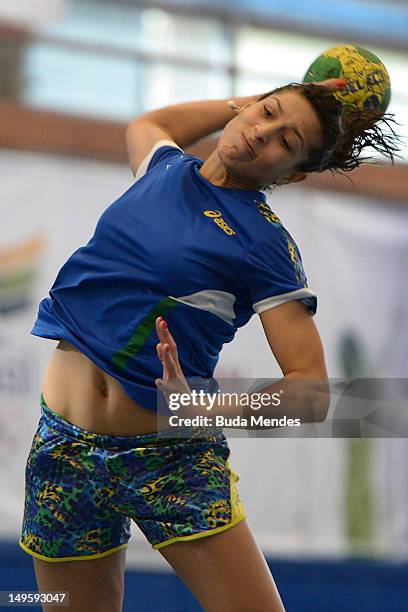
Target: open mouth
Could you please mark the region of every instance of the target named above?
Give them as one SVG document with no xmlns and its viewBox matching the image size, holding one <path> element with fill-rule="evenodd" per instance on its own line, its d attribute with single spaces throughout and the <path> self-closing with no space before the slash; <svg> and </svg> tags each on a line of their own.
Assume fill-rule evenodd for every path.
<svg viewBox="0 0 408 612">
<path fill-rule="evenodd" d="M 256 154 L 254 150 L 250 144 L 249 143 L 244 134 L 242 132 L 242 140 L 245 146 L 245 147 L 254 159 L 256 156 Z"/>
</svg>

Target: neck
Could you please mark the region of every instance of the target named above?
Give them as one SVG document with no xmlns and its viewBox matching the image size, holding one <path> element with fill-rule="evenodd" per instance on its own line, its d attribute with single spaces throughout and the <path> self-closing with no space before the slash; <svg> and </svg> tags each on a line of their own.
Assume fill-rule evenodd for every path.
<svg viewBox="0 0 408 612">
<path fill-rule="evenodd" d="M 200 174 L 213 185 L 226 188 L 250 190 L 258 190 L 262 187 L 248 183 L 248 182 L 230 174 L 227 169 L 222 163 L 216 151 L 214 151 L 203 164 L 200 169 Z"/>
</svg>

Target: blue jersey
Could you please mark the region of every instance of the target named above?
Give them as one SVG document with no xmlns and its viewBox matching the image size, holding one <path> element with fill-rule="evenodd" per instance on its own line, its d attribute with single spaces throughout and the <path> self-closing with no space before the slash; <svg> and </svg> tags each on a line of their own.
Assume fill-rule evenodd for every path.
<svg viewBox="0 0 408 612">
<path fill-rule="evenodd" d="M 316 309 L 316 295 L 308 288 L 297 245 L 270 208 L 261 192 L 215 186 L 200 174 L 201 160 L 185 153 L 172 141 L 159 141 L 141 164 L 134 185 L 102 213 L 90 242 L 73 253 L 61 269 L 50 291 L 50 297 L 42 300 L 32 333 L 42 337 L 66 340 L 74 345 L 99 367 L 120 382 L 129 396 L 146 409 L 157 410 L 155 379 L 162 376 L 162 367 L 156 353 L 155 319 L 161 315 L 166 319 L 177 344 L 180 363 L 186 377 L 211 378 L 223 344 L 231 341 L 236 333 L 253 315 L 292 300 L 302 300 L 313 315 Z"/>
</svg>

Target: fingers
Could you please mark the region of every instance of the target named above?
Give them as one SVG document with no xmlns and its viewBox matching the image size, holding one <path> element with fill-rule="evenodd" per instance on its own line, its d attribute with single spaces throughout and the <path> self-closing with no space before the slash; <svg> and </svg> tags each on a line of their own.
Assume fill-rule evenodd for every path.
<svg viewBox="0 0 408 612">
<path fill-rule="evenodd" d="M 170 351 L 170 348 L 166 343 L 163 347 L 163 379 L 175 379 L 179 378 L 179 373 L 176 364 Z"/>
<path fill-rule="evenodd" d="M 170 352 L 177 364 L 178 362 L 178 356 L 177 345 L 168 328 L 166 321 L 161 317 L 157 317 L 155 322 L 156 330 L 161 345 L 168 344 L 170 349 Z M 158 351 L 158 356 L 161 361 L 163 361 L 163 355 L 159 353 L 159 348 Z"/>
<path fill-rule="evenodd" d="M 162 363 L 163 359 L 163 347 L 162 343 L 158 343 L 157 345 L 156 343 L 156 350 L 158 358 Z"/>
<path fill-rule="evenodd" d="M 159 357 L 162 362 L 163 368 L 163 377 L 155 380 L 156 387 L 163 388 L 169 380 L 174 382 L 179 380 L 179 373 L 175 362 L 171 354 L 169 346 L 166 344 L 162 345 L 160 342 L 157 346 L 157 350 Z"/>
<path fill-rule="evenodd" d="M 168 343 L 173 354 L 177 352 L 177 347 L 176 343 L 169 330 L 166 322 L 163 317 L 157 317 L 155 323 L 157 335 L 158 335 L 160 342 L 164 343 Z"/>
<path fill-rule="evenodd" d="M 156 346 L 157 355 L 163 366 L 163 380 L 176 379 L 183 385 L 188 386 L 179 362 L 176 342 L 174 340 L 163 317 L 157 317 L 155 323 L 156 330 L 159 339 L 159 343 Z"/>
<path fill-rule="evenodd" d="M 177 346 L 169 330 L 166 321 L 161 317 L 157 317 L 155 321 L 155 326 L 159 341 L 156 345 L 156 349 L 157 355 L 162 364 L 163 370 L 162 378 L 155 379 L 155 385 L 167 398 L 171 392 L 180 393 L 191 393 L 191 390 L 181 368 L 178 357 Z"/>
<path fill-rule="evenodd" d="M 337 78 L 330 78 L 332 79 L 327 79 L 322 81 L 316 82 L 312 84 L 324 86 L 330 90 L 330 91 L 334 91 L 345 88 L 347 84 L 346 80 Z"/>
<path fill-rule="evenodd" d="M 177 347 L 170 333 L 170 342 L 161 341 L 156 344 L 156 353 L 163 366 L 163 375 L 172 378 L 175 372 L 177 377 L 182 374 L 178 358 Z M 164 340 L 166 335 L 163 330 L 160 330 L 160 334 L 159 339 Z M 156 326 L 159 331 L 160 323 L 159 321 Z"/>
</svg>

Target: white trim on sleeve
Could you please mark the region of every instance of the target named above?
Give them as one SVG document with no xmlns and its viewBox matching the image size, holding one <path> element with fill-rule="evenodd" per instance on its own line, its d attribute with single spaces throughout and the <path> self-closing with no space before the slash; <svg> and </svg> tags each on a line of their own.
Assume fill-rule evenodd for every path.
<svg viewBox="0 0 408 612">
<path fill-rule="evenodd" d="M 236 296 L 230 293 L 221 290 L 210 289 L 204 290 L 189 295 L 177 297 L 168 296 L 177 301 L 202 310 L 210 312 L 219 317 L 230 325 L 233 325 L 233 321 L 235 318 L 234 304 L 236 300 Z"/>
<path fill-rule="evenodd" d="M 309 288 L 302 288 L 283 294 L 266 298 L 252 305 L 254 311 L 258 314 L 260 314 L 267 310 L 278 306 L 290 301 L 313 297 L 317 298 L 317 294 Z"/>
<path fill-rule="evenodd" d="M 164 139 L 158 141 L 154 144 L 152 148 L 142 161 L 139 166 L 136 173 L 135 178 L 135 182 L 141 178 L 146 172 L 149 164 L 155 152 L 160 148 L 164 146 L 170 146 L 179 149 L 183 154 L 183 150 L 173 141 Z"/>
</svg>

